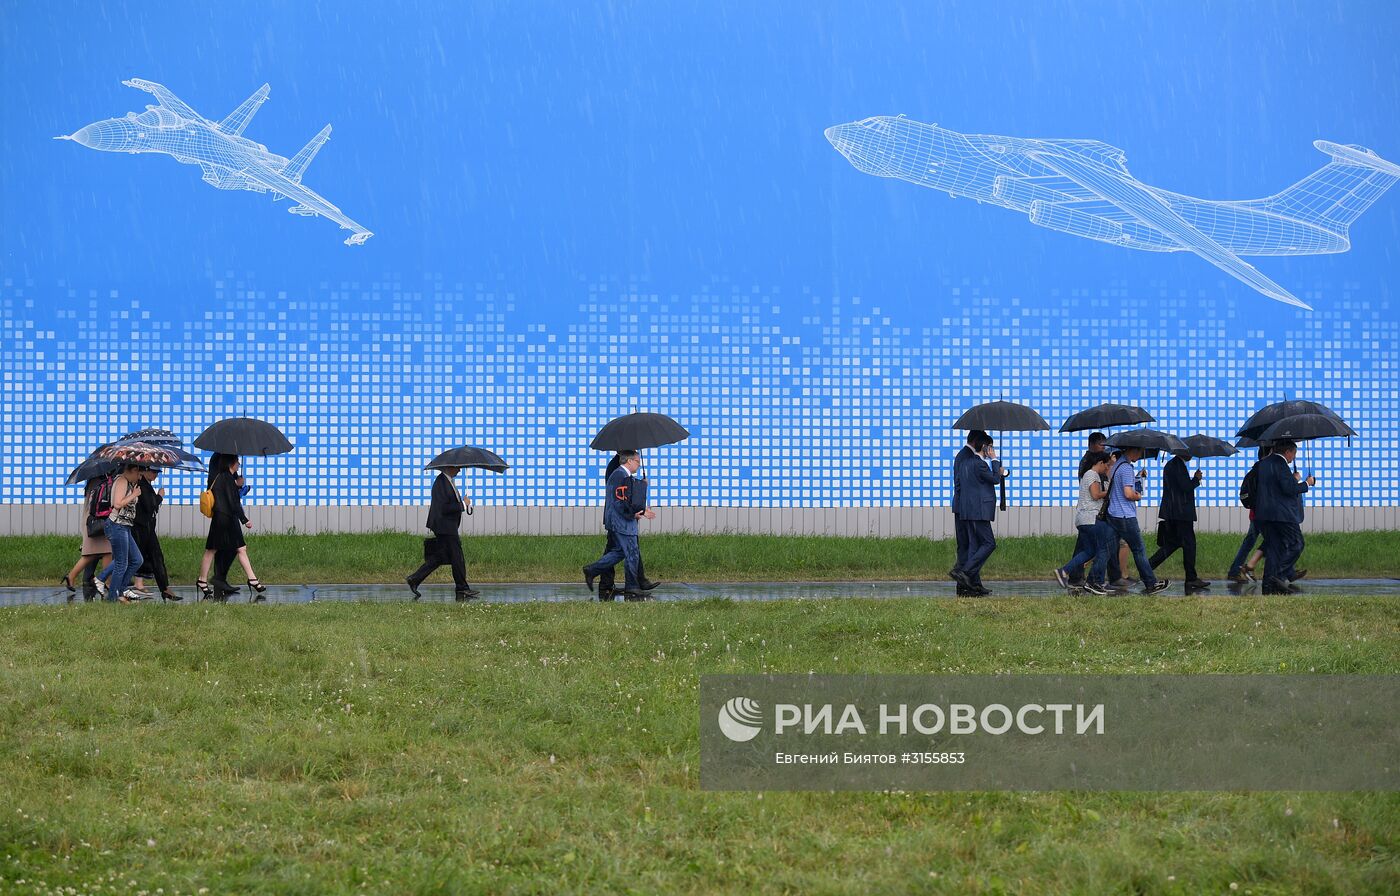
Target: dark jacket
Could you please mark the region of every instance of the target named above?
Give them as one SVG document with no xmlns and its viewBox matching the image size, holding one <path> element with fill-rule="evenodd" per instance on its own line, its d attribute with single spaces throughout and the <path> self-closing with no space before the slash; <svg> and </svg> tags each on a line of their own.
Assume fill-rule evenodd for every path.
<svg viewBox="0 0 1400 896">
<path fill-rule="evenodd" d="M 1283 522 L 1302 523 L 1304 516 L 1302 496 L 1309 488 L 1306 482 L 1295 480 L 1287 460 L 1281 455 L 1271 455 L 1259 462 L 1259 468 L 1257 488 L 1258 493 L 1254 508 L 1256 520 L 1267 522 Z"/>
<path fill-rule="evenodd" d="M 163 500 L 152 483 L 143 480 L 139 485 L 140 492 L 138 497 L 136 515 L 134 522 L 134 527 L 146 530 L 155 530 L 159 508 Z"/>
<path fill-rule="evenodd" d="M 957 454 L 954 465 L 954 514 L 964 520 L 994 520 L 996 515 L 997 503 L 995 485 L 1001 481 L 1001 465 L 999 460 L 993 460 L 990 465 L 968 445 Z"/>
<path fill-rule="evenodd" d="M 622 535 L 639 535 L 639 528 L 636 514 L 645 509 L 645 480 L 636 480 L 625 467 L 620 466 L 608 477 L 604 516 L 604 525 L 607 530 Z"/>
<path fill-rule="evenodd" d="M 454 486 L 452 480 L 444 473 L 439 473 L 432 487 L 430 507 L 426 525 L 435 535 L 454 535 L 458 533 L 465 506 Z"/>
<path fill-rule="evenodd" d="M 1197 517 L 1194 499 L 1194 491 L 1199 484 L 1188 471 L 1186 461 L 1180 457 L 1175 457 L 1165 465 L 1163 474 L 1164 489 L 1158 515 L 1159 519 L 1171 521 L 1195 521 Z"/>
<path fill-rule="evenodd" d="M 238 485 L 234 476 L 225 471 L 217 474 L 209 486 L 216 499 L 205 547 L 214 550 L 235 550 L 245 545 L 241 527 L 248 521 L 242 508 Z"/>
</svg>

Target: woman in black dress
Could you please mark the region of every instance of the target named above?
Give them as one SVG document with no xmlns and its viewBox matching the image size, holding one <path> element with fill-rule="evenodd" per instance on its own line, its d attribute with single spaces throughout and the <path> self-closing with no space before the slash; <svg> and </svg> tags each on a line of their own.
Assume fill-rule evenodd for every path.
<svg viewBox="0 0 1400 896">
<path fill-rule="evenodd" d="M 196 584 L 206 598 L 221 601 L 239 590 L 227 583 L 227 574 L 234 560 L 239 561 L 247 577 L 249 587 L 256 593 L 255 602 L 265 600 L 262 594 L 266 589 L 254 573 L 243 536 L 242 528 L 252 530 L 252 525 L 242 509 L 237 479 L 240 463 L 238 456 L 217 454 L 211 459 L 208 489 L 214 493 L 214 508 L 201 565 L 200 576 Z M 213 577 L 206 580 L 212 562 Z"/>
</svg>

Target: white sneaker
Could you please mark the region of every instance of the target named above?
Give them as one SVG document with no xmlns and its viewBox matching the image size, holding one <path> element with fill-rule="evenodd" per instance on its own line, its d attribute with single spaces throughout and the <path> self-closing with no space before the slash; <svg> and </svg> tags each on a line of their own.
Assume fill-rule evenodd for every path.
<svg viewBox="0 0 1400 896">
<path fill-rule="evenodd" d="M 142 595 L 134 589 L 128 589 L 120 595 L 119 600 L 124 603 L 128 603 L 137 602 L 143 599 Z"/>
<path fill-rule="evenodd" d="M 105 600 L 108 592 L 108 584 L 103 580 L 99 578 L 94 580 L 95 587 L 100 597 Z"/>
</svg>

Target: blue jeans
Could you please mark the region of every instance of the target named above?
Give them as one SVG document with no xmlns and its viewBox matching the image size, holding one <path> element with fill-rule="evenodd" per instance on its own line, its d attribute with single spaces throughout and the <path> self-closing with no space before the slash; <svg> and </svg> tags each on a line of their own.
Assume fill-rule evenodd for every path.
<svg viewBox="0 0 1400 896">
<path fill-rule="evenodd" d="M 1141 580 L 1144 586 L 1150 588 L 1156 584 L 1157 579 L 1146 554 L 1145 546 L 1136 517 L 1121 518 L 1109 516 L 1108 521 L 1115 532 L 1117 537 L 1127 544 L 1135 562 Z"/>
<path fill-rule="evenodd" d="M 625 590 L 636 591 L 639 584 L 639 571 L 641 560 L 638 535 L 611 532 L 610 547 L 600 559 L 586 568 L 589 575 L 595 577 L 600 576 L 605 570 L 610 572 L 618 562 L 623 562 L 625 570 Z"/>
<path fill-rule="evenodd" d="M 1260 534 L 1259 524 L 1251 519 L 1249 526 L 1236 556 L 1229 569 L 1228 576 L 1233 577 L 1241 572 Z"/>
<path fill-rule="evenodd" d="M 1088 581 L 1100 585 L 1104 585 L 1110 551 L 1116 548 L 1117 538 L 1113 527 L 1104 521 L 1097 521 L 1092 524 L 1077 527 L 1079 534 L 1075 554 L 1066 566 L 1061 569 L 1070 577 L 1081 572 L 1084 564 L 1092 560 L 1093 564 L 1088 576 Z"/>
<path fill-rule="evenodd" d="M 105 579 L 110 576 L 108 600 L 116 600 L 119 595 L 130 587 L 136 571 L 141 567 L 144 559 L 136 543 L 130 527 L 108 521 L 104 526 L 105 533 L 112 547 L 112 562 L 108 570 L 102 574 Z"/>
</svg>

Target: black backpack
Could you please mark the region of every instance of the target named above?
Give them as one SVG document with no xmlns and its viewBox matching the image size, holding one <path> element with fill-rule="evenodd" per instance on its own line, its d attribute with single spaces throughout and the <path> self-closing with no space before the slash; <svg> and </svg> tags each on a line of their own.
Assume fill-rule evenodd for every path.
<svg viewBox="0 0 1400 896">
<path fill-rule="evenodd" d="M 1246 508 L 1253 510 L 1257 493 L 1258 473 L 1258 461 L 1242 479 L 1239 491 L 1239 502 Z"/>
</svg>

